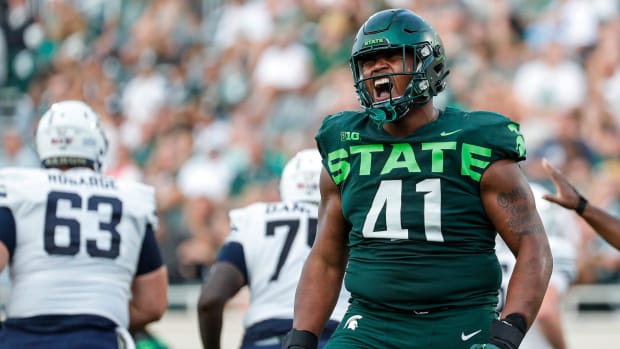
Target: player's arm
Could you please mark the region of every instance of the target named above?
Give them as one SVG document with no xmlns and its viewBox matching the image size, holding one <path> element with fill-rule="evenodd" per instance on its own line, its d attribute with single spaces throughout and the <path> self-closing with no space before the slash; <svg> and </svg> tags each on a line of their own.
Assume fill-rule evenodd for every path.
<svg viewBox="0 0 620 349">
<path fill-rule="evenodd" d="M 562 295 L 558 289 L 552 284 L 550 284 L 547 290 L 542 303 L 536 319 L 537 326 L 538 326 L 545 337 L 547 339 L 554 349 L 565 349 L 567 346 L 564 334 L 561 315 Z"/>
<path fill-rule="evenodd" d="M 545 160 L 543 160 L 543 167 L 554 184 L 556 191 L 556 195 L 546 194 L 543 198 L 569 209 L 574 210 L 584 218 L 589 225 L 609 243 L 616 248 L 620 250 L 620 219 L 613 216 L 602 209 L 586 201 L 568 181 L 567 178 L 554 168 Z"/>
<path fill-rule="evenodd" d="M 11 253 L 12 253 L 15 247 L 16 241 L 16 226 L 15 222 L 14 217 L 10 209 L 6 207 L 0 207 L 0 272 L 2 272 L 9 261 Z"/>
<path fill-rule="evenodd" d="M 132 298 L 129 305 L 130 313 L 130 329 L 139 329 L 145 326 L 149 323 L 160 319 L 166 311 L 168 304 L 168 298 L 167 294 L 168 286 L 168 280 L 167 269 L 163 264 L 160 251 L 151 226 L 149 225 L 146 232 L 141 251 L 138 264 L 137 271 L 132 284 Z"/>
<path fill-rule="evenodd" d="M 534 320 L 541 305 L 551 274 L 553 263 L 548 240 L 541 220 L 536 208 L 534 198 L 530 187 L 516 162 L 511 160 L 502 160 L 492 163 L 482 176 L 481 187 L 481 198 L 487 214 L 498 232 L 516 257 L 516 264 L 508 285 L 505 305 L 500 318 L 507 319 L 513 329 L 518 328 L 524 334 Z M 494 323 L 491 328 L 493 337 L 495 328 L 498 324 Z M 509 325 L 502 321 L 499 325 Z"/>
<path fill-rule="evenodd" d="M 320 179 L 321 201 L 319 208 L 317 236 L 308 258 L 305 263 L 296 292 L 293 328 L 283 348 L 315 348 L 317 338 L 323 330 L 336 303 L 340 291 L 348 257 L 347 236 L 350 227 L 342 213 L 340 191 L 324 168 Z"/>
<path fill-rule="evenodd" d="M 246 277 L 244 272 L 237 267 L 236 263 L 222 260 L 219 260 L 213 264 L 208 273 L 202 289 L 198 304 L 198 313 L 199 327 L 202 343 L 204 348 L 209 348 L 216 349 L 220 348 L 220 341 L 223 318 L 224 308 L 226 304 L 246 283 Z M 218 260 L 223 255 L 240 255 L 234 252 L 242 247 L 237 243 L 228 243 L 223 247 Z"/>
<path fill-rule="evenodd" d="M 5 244 L 1 241 L 0 242 L 0 272 L 2 272 L 7 264 L 8 262 L 9 257 L 9 253 L 7 248 Z"/>
</svg>

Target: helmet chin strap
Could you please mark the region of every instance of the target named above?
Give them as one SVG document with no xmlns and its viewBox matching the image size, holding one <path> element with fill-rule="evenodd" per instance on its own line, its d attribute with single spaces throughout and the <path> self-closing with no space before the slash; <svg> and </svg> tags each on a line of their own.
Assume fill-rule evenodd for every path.
<svg viewBox="0 0 620 349">
<path fill-rule="evenodd" d="M 394 84 L 392 76 L 389 76 L 388 89 L 390 92 L 390 97 L 387 101 L 380 103 L 373 104 L 370 108 L 365 108 L 366 112 L 368 112 L 370 118 L 377 124 L 378 128 L 382 128 L 383 124 L 396 121 L 399 118 L 404 115 L 409 111 L 409 106 L 405 107 L 402 103 L 395 105 L 393 103 L 392 91 Z"/>
<path fill-rule="evenodd" d="M 370 108 L 365 108 L 365 110 L 368 114 L 371 119 L 376 123 L 379 128 L 382 128 L 383 124 L 395 121 L 404 115 L 410 110 L 409 106 L 400 105 L 394 106 L 391 100 L 388 101 L 380 105 L 374 106 Z"/>
</svg>

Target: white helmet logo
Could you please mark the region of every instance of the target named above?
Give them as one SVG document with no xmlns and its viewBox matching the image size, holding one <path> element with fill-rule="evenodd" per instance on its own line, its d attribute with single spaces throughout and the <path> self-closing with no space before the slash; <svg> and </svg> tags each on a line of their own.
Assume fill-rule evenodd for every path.
<svg viewBox="0 0 620 349">
<path fill-rule="evenodd" d="M 345 323 L 344 327 L 347 329 L 353 330 L 353 331 L 357 329 L 358 325 L 358 320 L 362 319 L 363 317 L 360 315 L 354 315 L 350 317 L 349 317 Z"/>
</svg>

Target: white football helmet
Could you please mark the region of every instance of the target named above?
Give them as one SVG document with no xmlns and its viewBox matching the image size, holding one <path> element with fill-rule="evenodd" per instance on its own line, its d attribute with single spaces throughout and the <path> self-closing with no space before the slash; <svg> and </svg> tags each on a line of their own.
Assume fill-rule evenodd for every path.
<svg viewBox="0 0 620 349">
<path fill-rule="evenodd" d="M 108 149 L 108 143 L 100 123 L 99 116 L 85 103 L 75 100 L 68 100 L 53 104 L 40 120 L 36 133 L 36 150 L 44 167 L 58 167 L 63 166 L 74 167 L 91 166 L 97 171 L 101 171 L 103 159 Z"/>
<path fill-rule="evenodd" d="M 280 182 L 280 196 L 283 201 L 302 201 L 318 203 L 320 199 L 319 181 L 322 168 L 322 160 L 319 152 L 315 149 L 306 149 L 300 151 L 285 165 Z"/>
</svg>

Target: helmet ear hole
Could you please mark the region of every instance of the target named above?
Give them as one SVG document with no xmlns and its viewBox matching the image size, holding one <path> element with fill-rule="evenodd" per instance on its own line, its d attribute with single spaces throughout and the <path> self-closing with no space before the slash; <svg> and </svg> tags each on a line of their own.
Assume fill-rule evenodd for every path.
<svg viewBox="0 0 620 349">
<path fill-rule="evenodd" d="M 444 55 L 444 50 L 442 46 L 440 45 L 436 45 L 433 49 L 433 53 L 435 57 L 440 57 L 440 56 Z"/>
</svg>

